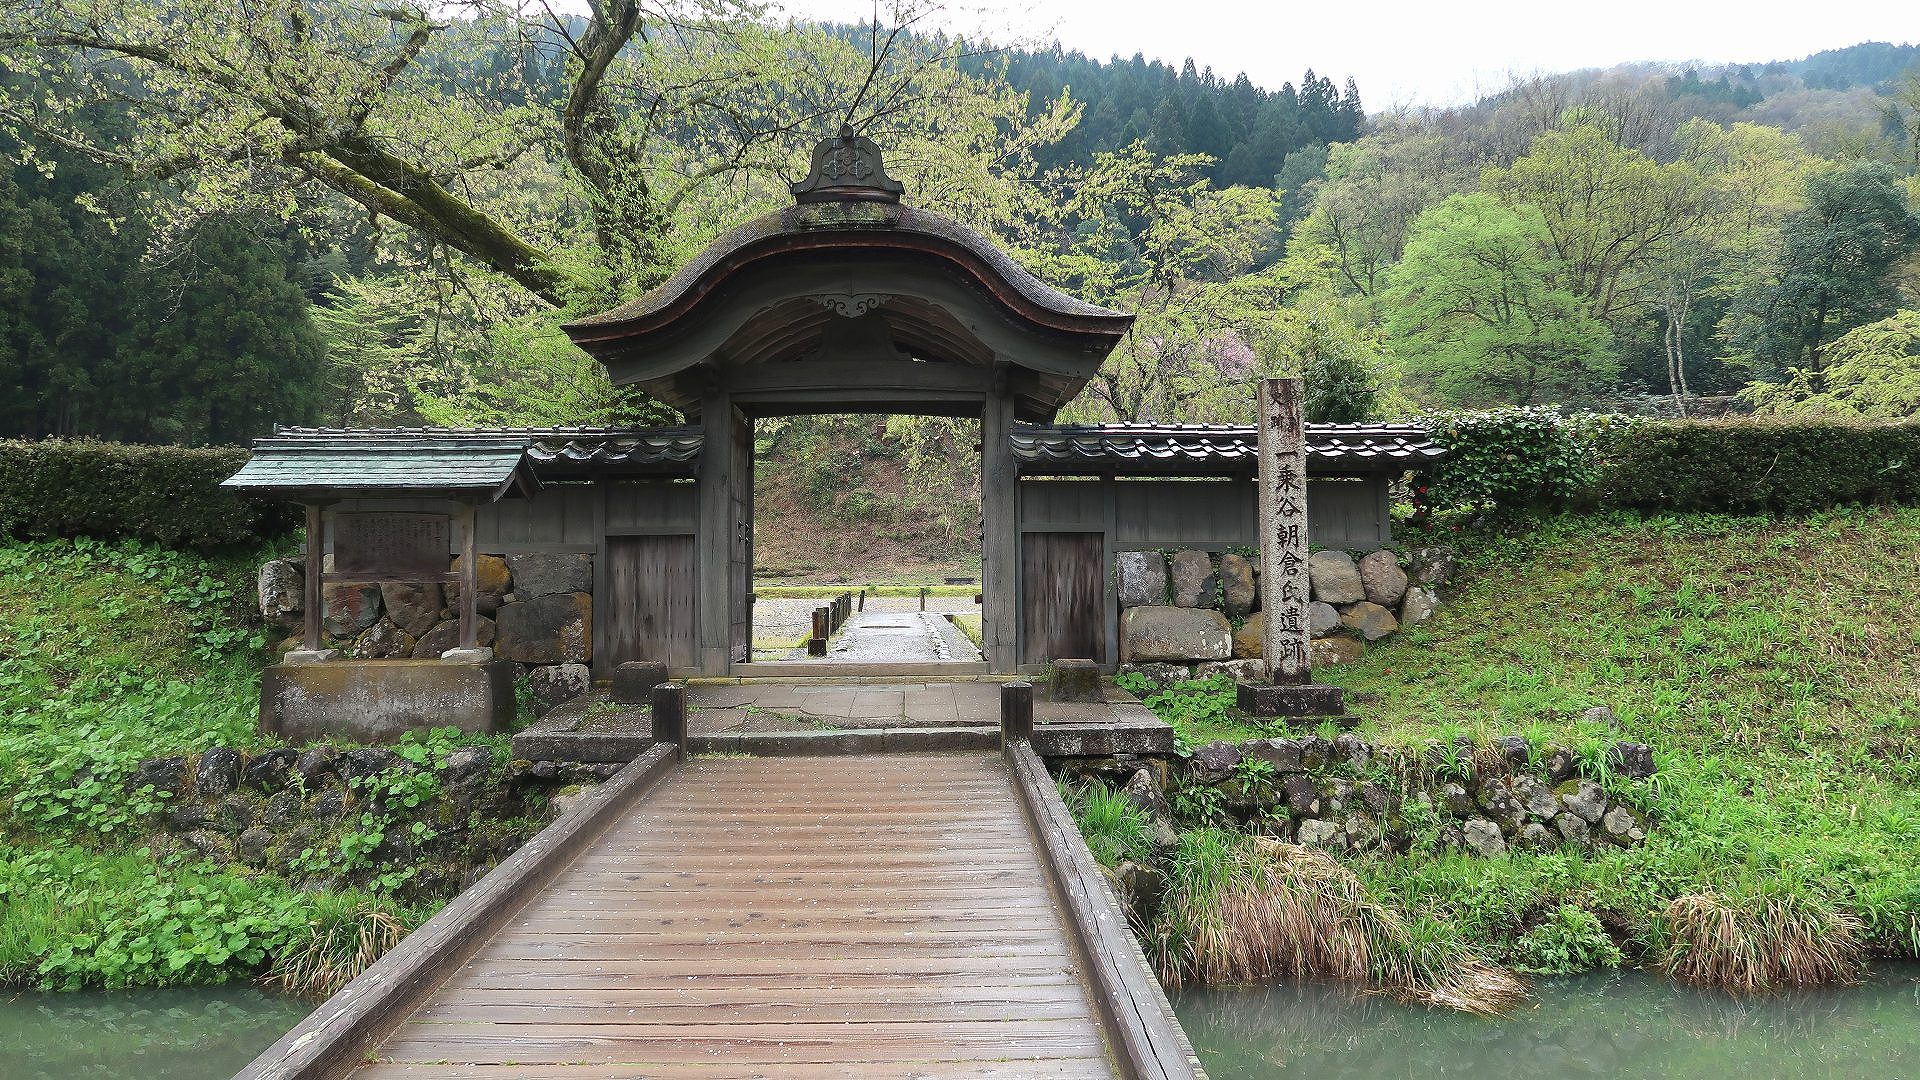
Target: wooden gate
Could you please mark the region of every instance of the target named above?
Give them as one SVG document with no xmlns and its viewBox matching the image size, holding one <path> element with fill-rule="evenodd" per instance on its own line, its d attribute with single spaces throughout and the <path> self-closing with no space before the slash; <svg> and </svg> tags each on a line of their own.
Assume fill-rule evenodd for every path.
<svg viewBox="0 0 1920 1080">
<path fill-rule="evenodd" d="M 1105 659 L 1106 600 L 1102 567 L 1103 535 L 1096 532 L 1023 533 L 1019 589 L 1021 601 L 1021 664 L 1039 664 L 1062 658 Z"/>
<path fill-rule="evenodd" d="M 693 667 L 699 663 L 695 645 L 697 628 L 696 608 L 697 566 L 695 537 L 690 535 L 608 536 L 605 550 L 606 584 L 601 601 L 610 605 L 605 618 L 605 654 L 609 666 L 632 660 L 664 661 L 674 669 Z"/>
</svg>

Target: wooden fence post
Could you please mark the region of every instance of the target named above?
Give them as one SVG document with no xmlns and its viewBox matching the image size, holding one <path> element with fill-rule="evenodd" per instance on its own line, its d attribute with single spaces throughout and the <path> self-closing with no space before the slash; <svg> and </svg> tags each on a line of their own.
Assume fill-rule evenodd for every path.
<svg viewBox="0 0 1920 1080">
<path fill-rule="evenodd" d="M 650 696 L 653 741 L 657 743 L 670 743 L 675 746 L 678 758 L 684 761 L 687 753 L 688 722 L 686 696 L 686 687 L 682 684 L 668 682 L 654 686 Z"/>
<path fill-rule="evenodd" d="M 1016 741 L 1030 741 L 1033 729 L 1033 685 L 1028 681 L 1014 681 L 1002 685 L 1001 702 L 1001 726 L 1003 745 Z"/>
<path fill-rule="evenodd" d="M 829 608 L 823 606 L 814 609 L 812 615 L 811 635 L 807 644 L 808 656 L 825 656 L 827 652 L 827 643 L 831 633 Z"/>
</svg>

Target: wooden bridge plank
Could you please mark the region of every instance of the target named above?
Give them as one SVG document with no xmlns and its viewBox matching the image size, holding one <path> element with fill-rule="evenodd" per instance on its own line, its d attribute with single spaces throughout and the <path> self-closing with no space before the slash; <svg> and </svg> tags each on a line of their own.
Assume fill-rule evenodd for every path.
<svg viewBox="0 0 1920 1080">
<path fill-rule="evenodd" d="M 695 759 L 621 819 L 521 909 L 384 1042 L 362 1076 L 495 1077 L 849 1076 L 1066 1077 L 1113 1076 L 1104 1034 L 1010 773 L 998 755 L 959 753 L 893 757 Z"/>
</svg>

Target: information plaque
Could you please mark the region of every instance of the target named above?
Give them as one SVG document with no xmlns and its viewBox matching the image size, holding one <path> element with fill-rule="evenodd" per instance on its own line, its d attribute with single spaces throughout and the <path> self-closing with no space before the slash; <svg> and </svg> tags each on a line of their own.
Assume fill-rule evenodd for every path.
<svg viewBox="0 0 1920 1080">
<path fill-rule="evenodd" d="M 451 527 L 449 516 L 442 514 L 388 512 L 354 512 L 333 514 L 334 575 L 375 576 L 401 580 L 432 580 L 444 577 L 449 573 Z"/>
</svg>

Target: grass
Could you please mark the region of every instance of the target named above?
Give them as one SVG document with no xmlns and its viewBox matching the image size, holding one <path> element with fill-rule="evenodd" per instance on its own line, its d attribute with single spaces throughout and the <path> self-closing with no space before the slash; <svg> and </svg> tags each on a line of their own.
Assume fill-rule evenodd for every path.
<svg viewBox="0 0 1920 1080">
<path fill-rule="evenodd" d="M 149 786 L 131 791 L 126 782 L 142 758 L 229 746 L 251 751 L 269 742 L 256 731 L 259 674 L 268 659 L 261 632 L 250 624 L 254 571 L 269 551 L 241 551 L 206 557 L 136 543 L 81 541 L 0 542 L 0 985 L 64 989 L 216 983 L 266 974 L 280 987 L 314 995 L 332 991 L 430 914 L 438 901 L 407 886 L 414 868 L 372 867 L 368 856 L 347 857 L 350 844 L 369 850 L 402 812 L 348 815 L 333 834 L 315 835 L 312 866 L 285 876 L 156 852 L 145 833 L 165 800 Z M 465 739 L 436 734 L 395 748 L 427 769 L 396 777 L 385 797 L 390 807 L 430 806 L 439 789 L 433 766 Z M 291 877 L 343 880 L 368 877 L 367 887 L 301 888 Z M 524 831 L 531 822 L 481 822 L 491 830 Z M 504 760 L 505 737 L 488 740 Z"/>
<path fill-rule="evenodd" d="M 1363 736 L 1386 745 L 1515 734 L 1568 747 L 1592 765 L 1620 738 L 1651 743 L 1659 766 L 1647 806 L 1656 824 L 1644 846 L 1587 853 L 1517 853 L 1499 859 L 1410 857 L 1354 859 L 1348 865 L 1372 898 L 1412 920 L 1432 920 L 1456 940 L 1483 943 L 1490 962 L 1527 965 L 1540 943 L 1521 943 L 1568 907 L 1593 914 L 1625 961 L 1665 970 L 1689 982 L 1746 992 L 1850 979 L 1866 957 L 1920 956 L 1920 608 L 1913 603 L 1912 567 L 1920 562 L 1920 509 L 1846 510 L 1789 520 L 1688 516 L 1568 516 L 1459 537 L 1462 571 L 1434 619 L 1371 648 L 1354 664 L 1316 670 L 1316 676 L 1346 688 Z M 1227 719 L 1182 724 L 1183 738 L 1242 737 Z M 1611 708 L 1618 727 L 1588 724 L 1582 713 L 1599 704 Z M 1604 964 L 1613 954 L 1594 947 L 1569 962 Z"/>
<path fill-rule="evenodd" d="M 1243 982 L 1276 979 L 1329 978 L 1380 989 L 1405 999 L 1490 1015 L 1504 1013 L 1525 996 L 1522 983 L 1475 951 L 1437 919 L 1408 917 L 1375 899 L 1355 873 L 1322 851 L 1261 837 L 1247 838 L 1215 828 L 1185 832 L 1171 862 L 1170 884 L 1154 928 L 1161 978 L 1173 986 L 1194 977 L 1206 982 Z"/>
<path fill-rule="evenodd" d="M 982 616 L 975 614 L 961 614 L 953 617 L 952 622 L 977 648 L 984 649 Z"/>
<path fill-rule="evenodd" d="M 1124 861 L 1146 862 L 1150 857 L 1149 824 L 1147 816 L 1122 793 L 1105 784 L 1094 782 L 1072 784 L 1062 781 L 1059 785 L 1060 793 L 1096 860 L 1105 867 L 1114 867 Z"/>
</svg>

